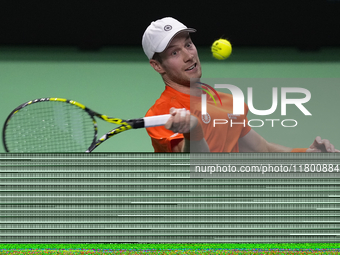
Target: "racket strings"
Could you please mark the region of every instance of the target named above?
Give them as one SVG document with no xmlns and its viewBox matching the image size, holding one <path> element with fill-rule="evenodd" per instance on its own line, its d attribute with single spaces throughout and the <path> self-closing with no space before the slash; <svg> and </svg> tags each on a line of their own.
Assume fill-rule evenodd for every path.
<svg viewBox="0 0 340 255">
<path fill-rule="evenodd" d="M 6 128 L 5 135 L 6 144 L 9 152 L 84 152 L 92 143 L 95 133 L 93 120 L 87 112 L 80 108 L 69 103 L 63 102 L 46 101 L 32 104 L 21 109 L 16 113 L 12 117 L 9 121 Z"/>
</svg>

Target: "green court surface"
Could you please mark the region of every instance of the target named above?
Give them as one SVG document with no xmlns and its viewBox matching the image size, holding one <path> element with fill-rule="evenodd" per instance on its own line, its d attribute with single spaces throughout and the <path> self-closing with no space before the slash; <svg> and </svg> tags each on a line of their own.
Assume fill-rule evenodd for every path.
<svg viewBox="0 0 340 255">
<path fill-rule="evenodd" d="M 164 84 L 159 75 L 149 65 L 141 47 L 129 48 L 104 48 L 99 51 L 80 51 L 74 48 L 54 48 L 34 47 L 28 48 L 0 47 L 0 85 L 1 91 L 0 110 L 0 122 L 4 123 L 7 116 L 14 108 L 24 102 L 43 97 L 59 97 L 75 100 L 99 112 L 110 116 L 124 118 L 133 118 L 142 117 L 162 92 L 164 88 Z M 292 48 L 242 48 L 234 47 L 231 57 L 223 61 L 219 61 L 212 58 L 209 47 L 198 47 L 204 78 L 227 78 L 237 83 L 241 79 L 254 80 L 254 93 L 261 99 L 261 92 L 270 96 L 270 91 L 261 91 L 261 85 L 256 85 L 264 78 L 270 78 L 274 86 L 291 86 L 287 83 L 294 81 L 293 87 L 297 87 L 300 83 L 311 91 L 312 96 L 308 106 L 313 115 L 309 118 L 298 115 L 288 116 L 284 118 L 301 118 L 301 122 L 296 128 L 270 127 L 269 125 L 254 129 L 269 141 L 292 147 L 308 147 L 317 135 L 330 140 L 336 147 L 340 149 L 340 137 L 338 133 L 339 119 L 337 112 L 340 89 L 340 48 L 326 48 L 313 52 L 302 52 Z M 122 134 L 106 142 L 98 148 L 97 152 L 153 152 L 150 139 L 145 130 L 134 130 Z M 99 135 L 104 134 L 111 129 L 111 125 L 99 120 Z M 283 119 L 279 113 L 270 117 Z M 248 118 L 259 119 L 250 114 Z M 307 86 L 312 79 L 312 88 Z M 0 152 L 4 152 L 4 148 L 0 146 Z"/>
<path fill-rule="evenodd" d="M 172 254 L 177 255 L 184 254 L 203 254 L 207 255 L 218 254 L 237 254 L 239 255 L 246 254 L 250 255 L 255 254 L 266 254 L 270 255 L 279 254 L 316 254 L 320 255 L 331 254 L 338 254 L 339 250 L 339 245 L 335 243 L 324 244 L 322 243 L 309 243 L 291 244 L 287 243 L 267 244 L 213 244 L 209 243 L 183 244 L 128 244 L 123 244 L 3 244 L 0 250 L 0 254 L 8 255 L 11 254 L 68 254 L 72 255 L 81 254 L 93 254 L 97 255 L 104 254 L 124 254 L 128 255 L 137 254 Z"/>
</svg>

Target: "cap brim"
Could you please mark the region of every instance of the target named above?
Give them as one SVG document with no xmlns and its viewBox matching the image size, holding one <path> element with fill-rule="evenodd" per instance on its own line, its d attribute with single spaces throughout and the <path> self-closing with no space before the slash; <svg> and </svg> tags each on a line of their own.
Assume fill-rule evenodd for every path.
<svg viewBox="0 0 340 255">
<path fill-rule="evenodd" d="M 172 34 L 170 34 L 162 40 L 162 41 L 158 46 L 155 52 L 160 53 L 164 51 L 169 45 L 174 37 L 180 33 L 183 32 L 190 32 L 188 33 L 196 32 L 196 29 L 190 28 L 185 28 L 187 29 L 182 29 Z"/>
</svg>

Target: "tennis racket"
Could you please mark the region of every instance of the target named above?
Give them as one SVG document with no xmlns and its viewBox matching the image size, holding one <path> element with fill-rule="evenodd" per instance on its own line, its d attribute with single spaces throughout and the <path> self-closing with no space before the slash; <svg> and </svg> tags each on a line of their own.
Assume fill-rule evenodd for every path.
<svg viewBox="0 0 340 255">
<path fill-rule="evenodd" d="M 16 153 L 23 152 L 91 152 L 105 141 L 115 135 L 131 129 L 144 128 L 164 125 L 170 117 L 170 114 L 126 120 L 118 118 L 113 118 L 98 113 L 75 101 L 61 98 L 40 98 L 22 104 L 13 110 L 7 118 L 3 128 L 3 142 L 6 152 Z M 97 139 L 97 123 L 94 117 L 97 117 L 103 120 L 120 126 L 103 135 L 100 139 Z"/>
</svg>

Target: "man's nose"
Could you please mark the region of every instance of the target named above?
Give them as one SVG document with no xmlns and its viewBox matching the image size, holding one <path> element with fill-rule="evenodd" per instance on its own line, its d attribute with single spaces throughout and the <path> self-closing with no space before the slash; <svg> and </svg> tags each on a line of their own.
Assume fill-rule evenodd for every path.
<svg viewBox="0 0 340 255">
<path fill-rule="evenodd" d="M 184 56 L 185 57 L 183 57 L 185 62 L 186 62 L 193 59 L 194 56 L 192 52 L 187 49 L 186 49 L 182 51 L 184 52 Z"/>
</svg>

